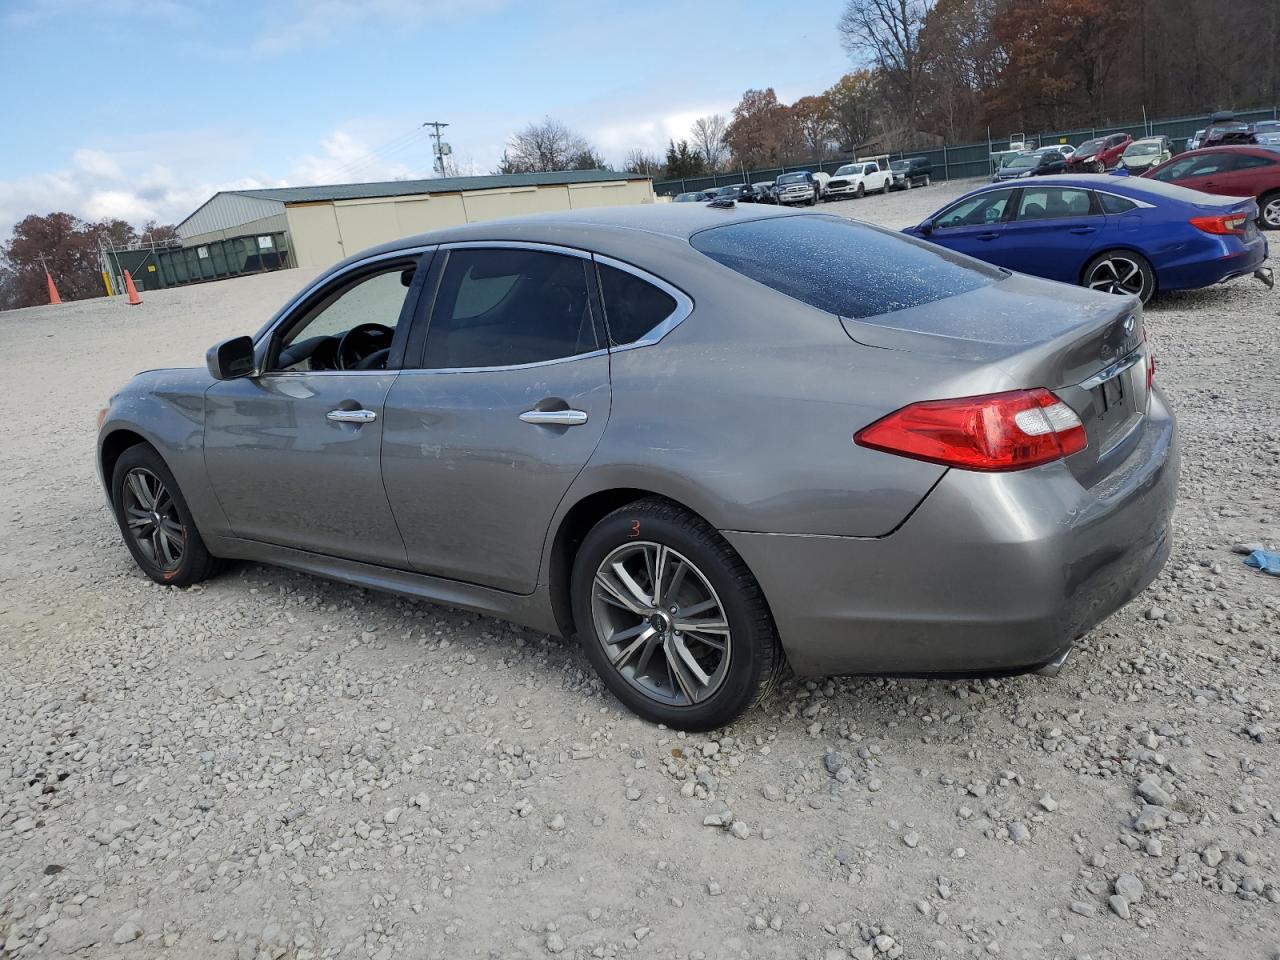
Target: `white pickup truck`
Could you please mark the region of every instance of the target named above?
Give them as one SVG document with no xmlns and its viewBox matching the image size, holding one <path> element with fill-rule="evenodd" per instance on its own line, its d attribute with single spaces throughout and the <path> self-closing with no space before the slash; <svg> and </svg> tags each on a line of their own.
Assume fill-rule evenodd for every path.
<svg viewBox="0 0 1280 960">
<path fill-rule="evenodd" d="M 892 174 L 887 161 L 865 160 L 843 165 L 837 169 L 826 185 L 825 198 L 830 199 L 849 196 L 860 197 L 870 192 L 888 193 L 892 180 Z"/>
</svg>

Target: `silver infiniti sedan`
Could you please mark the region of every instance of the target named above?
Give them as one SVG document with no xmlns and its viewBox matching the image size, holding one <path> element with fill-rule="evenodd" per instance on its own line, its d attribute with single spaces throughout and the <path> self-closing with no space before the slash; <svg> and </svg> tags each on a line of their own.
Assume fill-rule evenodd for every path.
<svg viewBox="0 0 1280 960">
<path fill-rule="evenodd" d="M 786 662 L 800 675 L 859 673 L 931 675 L 1056 671 L 1074 640 L 1145 588 L 1166 560 L 1179 463 L 1173 415 L 1156 387 L 1139 302 L 1013 274 L 901 235 L 832 215 L 683 204 L 576 211 L 461 226 L 377 247 L 342 262 L 308 285 L 256 333 L 213 346 L 204 369 L 157 369 L 134 377 L 102 411 L 97 464 L 127 548 L 155 581 L 182 587 L 210 577 L 226 559 L 259 561 L 463 607 L 575 638 L 617 698 L 646 718 L 689 730 L 723 726 L 767 692 Z"/>
</svg>

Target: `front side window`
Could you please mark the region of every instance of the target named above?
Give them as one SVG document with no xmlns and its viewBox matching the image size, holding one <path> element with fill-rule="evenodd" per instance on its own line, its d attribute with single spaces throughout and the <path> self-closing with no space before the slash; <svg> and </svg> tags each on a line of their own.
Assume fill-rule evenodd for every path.
<svg viewBox="0 0 1280 960">
<path fill-rule="evenodd" d="M 966 226 L 980 226 L 995 223 L 1002 219 L 1013 193 L 1013 189 L 1007 189 L 988 192 L 962 200 L 942 213 L 935 222 L 935 229 L 945 229 Z"/>
<path fill-rule="evenodd" d="M 1017 216 L 1018 221 L 1061 219 L 1089 216 L 1091 209 L 1089 192 L 1080 189 L 1048 187 L 1035 189 L 1025 189 L 1020 200 Z"/>
<path fill-rule="evenodd" d="M 630 344 L 642 339 L 677 310 L 677 302 L 669 293 L 628 271 L 601 262 L 598 267 L 601 294 L 604 306 L 610 342 L 615 346 Z"/>
<path fill-rule="evenodd" d="M 579 257 L 531 249 L 451 249 L 430 315 L 423 366 L 428 369 L 484 368 L 537 363 L 591 352 L 599 348 L 587 285 L 587 261 Z"/>
<path fill-rule="evenodd" d="M 393 337 L 415 269 L 414 261 L 393 264 L 336 287 L 307 309 L 300 319 L 284 333 L 269 369 L 298 371 L 315 370 L 381 369 L 385 367 Z"/>
</svg>

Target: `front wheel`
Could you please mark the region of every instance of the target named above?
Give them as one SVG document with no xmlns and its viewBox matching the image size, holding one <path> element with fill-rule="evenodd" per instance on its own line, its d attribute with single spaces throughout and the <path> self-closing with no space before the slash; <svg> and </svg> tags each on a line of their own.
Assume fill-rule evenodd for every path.
<svg viewBox="0 0 1280 960">
<path fill-rule="evenodd" d="M 931 178 L 928 174 L 924 178 L 923 186 L 928 188 L 931 184 Z"/>
<path fill-rule="evenodd" d="M 1274 191 L 1259 198 L 1260 220 L 1264 229 L 1273 230 L 1280 230 L 1280 191 Z"/>
<path fill-rule="evenodd" d="M 126 450 L 116 462 L 112 476 L 112 501 L 119 527 L 126 545 L 138 566 L 156 583 L 175 586 L 186 586 L 206 579 L 216 571 L 219 561 L 208 552 L 175 479 L 160 455 L 150 446 L 139 444 Z"/>
<path fill-rule="evenodd" d="M 603 518 L 586 537 L 574 561 L 571 585 L 574 619 L 586 654 L 609 689 L 634 712 L 651 721 L 686 730 L 706 730 L 724 726 L 760 700 L 773 687 L 784 659 L 763 593 L 743 561 L 717 531 L 699 517 L 670 502 L 648 498 L 622 508 Z"/>
<path fill-rule="evenodd" d="M 1147 261 L 1141 255 L 1125 250 L 1104 252 L 1093 259 L 1085 268 L 1081 285 L 1103 292 L 1122 295 L 1137 296 L 1144 304 L 1148 302 L 1155 291 L 1155 280 L 1153 272 Z"/>
<path fill-rule="evenodd" d="M 855 199 L 862 199 L 865 195 L 865 185 L 859 182 L 855 195 Z"/>
</svg>

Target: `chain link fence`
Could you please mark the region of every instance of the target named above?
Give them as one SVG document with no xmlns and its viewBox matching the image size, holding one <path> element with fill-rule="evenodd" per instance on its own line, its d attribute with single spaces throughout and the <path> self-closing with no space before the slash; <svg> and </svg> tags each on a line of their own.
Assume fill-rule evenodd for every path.
<svg viewBox="0 0 1280 960">
<path fill-rule="evenodd" d="M 1078 145 L 1088 140 L 1116 133 L 1126 133 L 1135 138 L 1164 135 L 1171 139 L 1175 153 L 1184 150 L 1186 139 L 1209 124 L 1207 116 L 1189 116 L 1114 125 L 1024 133 L 1028 142 L 1035 141 L 1042 146 L 1061 143 Z M 948 180 L 990 176 L 993 170 L 990 152 L 1008 144 L 1008 137 L 1003 139 L 956 145 L 944 145 L 940 148 L 888 153 L 890 161 L 911 157 L 924 157 L 932 163 L 934 180 Z M 841 166 L 861 158 L 850 158 L 794 164 L 778 167 L 738 170 L 710 175 L 654 182 L 654 191 L 660 196 L 674 196 L 680 193 L 700 191 L 733 184 L 772 181 L 785 172 L 806 171 L 832 173 Z M 1280 107 L 1274 106 L 1234 112 L 1236 120 L 1243 122 L 1280 119 Z M 886 154 L 868 154 L 866 158 L 879 158 Z"/>
</svg>

